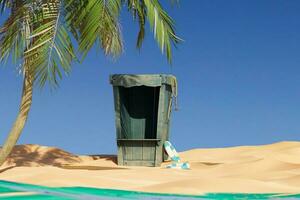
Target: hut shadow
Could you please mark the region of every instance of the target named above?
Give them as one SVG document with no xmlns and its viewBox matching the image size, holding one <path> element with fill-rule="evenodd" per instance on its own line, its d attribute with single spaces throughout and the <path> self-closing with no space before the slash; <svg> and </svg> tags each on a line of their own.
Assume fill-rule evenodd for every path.
<svg viewBox="0 0 300 200">
<path fill-rule="evenodd" d="M 64 169 L 81 170 L 115 170 L 126 169 L 128 168 L 114 167 L 107 167 L 97 166 L 81 165 L 63 165 L 60 167 Z"/>
<path fill-rule="evenodd" d="M 210 162 L 199 162 L 202 164 L 208 166 L 214 166 L 223 164 L 224 163 Z"/>
<path fill-rule="evenodd" d="M 93 160 L 104 159 L 108 161 L 110 161 L 117 165 L 117 157 L 116 155 L 108 154 L 104 154 L 100 155 L 89 155 L 89 158 L 90 156 Z"/>
<path fill-rule="evenodd" d="M 117 165 L 117 156 L 115 155 L 107 154 L 104 154 L 100 155 L 89 155 L 87 156 L 93 159 L 91 160 L 104 160 L 113 162 L 116 166 L 115 167 L 99 166 L 91 165 L 93 166 L 83 165 L 66 165 L 60 166 L 65 169 L 70 169 L 87 170 L 114 170 L 127 169 L 129 168 L 125 168 L 119 167 Z"/>
</svg>

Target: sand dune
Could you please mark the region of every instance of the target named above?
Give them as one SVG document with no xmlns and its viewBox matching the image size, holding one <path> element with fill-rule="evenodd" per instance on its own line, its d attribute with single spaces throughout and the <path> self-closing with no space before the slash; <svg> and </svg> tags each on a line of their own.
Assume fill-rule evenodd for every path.
<svg viewBox="0 0 300 200">
<path fill-rule="evenodd" d="M 180 193 L 193 194 L 202 194 L 208 192 L 226 192 L 261 193 L 300 193 L 300 142 L 282 142 L 273 144 L 258 146 L 246 146 L 225 148 L 205 149 L 195 149 L 180 153 L 182 160 L 190 162 L 192 170 L 182 170 L 166 169 L 165 166 L 169 163 L 163 163 L 161 167 L 154 168 L 148 167 L 131 167 L 117 166 L 115 155 L 102 155 L 78 156 L 67 152 L 57 148 L 35 145 L 22 145 L 16 146 L 8 161 L 0 168 L 0 179 L 5 180 L 50 186 L 81 186 L 122 189 L 155 192 Z"/>
</svg>

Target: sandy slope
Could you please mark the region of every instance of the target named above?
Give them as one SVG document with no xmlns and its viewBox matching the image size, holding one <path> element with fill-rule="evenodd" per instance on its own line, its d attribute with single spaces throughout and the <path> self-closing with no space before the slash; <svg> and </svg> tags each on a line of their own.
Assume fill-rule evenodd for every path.
<svg viewBox="0 0 300 200">
<path fill-rule="evenodd" d="M 261 146 L 246 146 L 227 148 L 205 149 L 196 149 L 180 153 L 180 155 L 184 161 L 189 161 L 192 168 L 191 170 L 173 170 L 163 168 L 168 163 L 164 163 L 161 168 L 141 167 L 119 167 L 115 164 L 116 160 L 115 156 L 104 155 L 96 156 L 77 156 L 56 148 L 34 145 L 20 145 L 15 148 L 12 155 L 5 165 L 0 168 L 0 179 L 21 182 L 51 186 L 82 186 L 146 191 L 157 192 L 200 194 L 207 192 L 233 192 L 266 193 L 276 192 L 283 193 L 300 193 L 300 142 L 282 142 L 274 144 Z M 77 169 L 68 169 L 67 165 L 77 166 Z"/>
</svg>

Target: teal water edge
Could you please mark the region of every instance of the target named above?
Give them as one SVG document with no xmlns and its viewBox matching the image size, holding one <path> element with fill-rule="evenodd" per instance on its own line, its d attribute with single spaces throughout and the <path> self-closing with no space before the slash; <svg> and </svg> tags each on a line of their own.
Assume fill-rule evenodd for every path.
<svg viewBox="0 0 300 200">
<path fill-rule="evenodd" d="M 14 200 L 23 199 L 60 200 L 99 200 L 103 199 L 107 200 L 114 199 L 118 199 L 123 200 L 128 199 L 132 199 L 161 200 L 181 200 L 186 199 L 190 200 L 195 199 L 218 199 L 227 200 L 252 199 L 284 199 L 288 200 L 295 199 L 300 199 L 300 194 L 295 195 L 279 194 L 270 193 L 266 194 L 247 194 L 215 193 L 211 193 L 203 195 L 178 195 L 172 194 L 152 193 L 131 191 L 108 189 L 91 188 L 83 187 L 48 187 L 36 185 L 18 183 L 6 181 L 0 181 L 0 199 Z"/>
</svg>

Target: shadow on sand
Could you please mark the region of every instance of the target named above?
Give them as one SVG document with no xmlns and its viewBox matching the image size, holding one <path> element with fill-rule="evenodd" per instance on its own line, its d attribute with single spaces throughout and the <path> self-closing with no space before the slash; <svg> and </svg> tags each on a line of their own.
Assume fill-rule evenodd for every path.
<svg viewBox="0 0 300 200">
<path fill-rule="evenodd" d="M 112 162 L 114 166 L 110 167 L 104 166 L 94 166 L 84 165 L 80 156 L 75 155 L 60 149 L 52 147 L 46 147 L 37 145 L 33 145 L 19 145 L 15 146 L 12 152 L 2 168 L 0 168 L 0 173 L 4 172 L 11 169 L 15 167 L 31 167 L 52 166 L 57 167 L 65 169 L 70 169 L 93 170 L 110 170 L 127 169 L 123 168 L 117 166 L 117 159 L 116 155 L 92 155 L 86 156 L 91 158 L 91 160 L 104 160 Z"/>
</svg>

